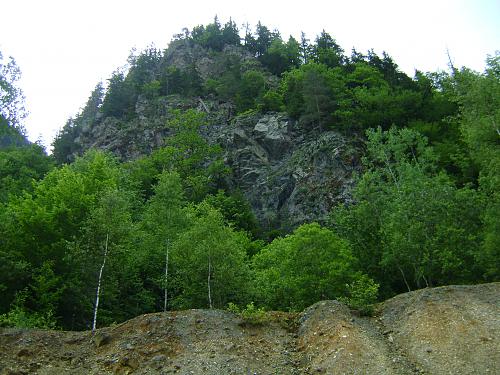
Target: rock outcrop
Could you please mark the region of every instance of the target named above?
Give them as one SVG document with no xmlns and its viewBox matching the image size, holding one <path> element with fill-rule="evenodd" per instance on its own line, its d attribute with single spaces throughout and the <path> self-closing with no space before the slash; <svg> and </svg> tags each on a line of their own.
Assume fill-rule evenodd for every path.
<svg viewBox="0 0 500 375">
<path fill-rule="evenodd" d="M 203 134 L 209 142 L 222 144 L 226 163 L 234 173 L 228 183 L 234 187 L 239 188 L 248 199 L 260 223 L 265 230 L 280 229 L 287 231 L 302 223 L 310 221 L 324 221 L 328 212 L 336 203 L 349 201 L 349 193 L 352 186 L 352 172 L 359 168 L 359 147 L 355 147 L 355 141 L 332 131 L 317 131 L 309 124 L 303 124 L 289 118 L 283 113 L 255 113 L 236 115 L 235 105 L 229 100 L 216 99 L 216 95 L 205 93 L 204 97 L 172 95 L 147 98 L 142 94 L 135 98 L 135 107 L 127 109 L 127 115 L 120 118 L 105 116 L 98 108 L 84 113 L 91 113 L 78 119 L 78 128 L 70 130 L 75 132 L 72 149 L 76 153 L 82 153 L 91 148 L 96 148 L 110 151 L 123 160 L 134 159 L 164 145 L 164 138 L 170 134 L 166 124 L 174 110 L 197 109 L 207 114 L 208 126 L 203 129 Z M 218 79 L 226 73 L 228 62 L 242 73 L 251 70 L 261 71 L 268 87 L 277 87 L 279 78 L 265 71 L 258 60 L 242 47 L 227 45 L 222 52 L 216 53 L 184 39 L 171 42 L 157 69 L 164 70 L 166 66 L 183 72 L 192 69 L 204 84 Z M 75 154 L 65 156 L 68 160 L 74 160 Z"/>
<path fill-rule="evenodd" d="M 227 164 L 232 168 L 234 183 L 244 192 L 261 224 L 268 228 L 282 228 L 289 229 L 307 221 L 323 221 L 334 204 L 349 201 L 349 193 L 353 183 L 353 172 L 359 168 L 358 152 L 353 143 L 338 133 L 331 131 L 318 133 L 304 129 L 296 122 L 281 113 L 271 113 L 263 115 L 238 116 L 228 127 L 222 130 L 219 141 L 224 147 Z"/>
<path fill-rule="evenodd" d="M 219 143 L 223 148 L 225 162 L 233 172 L 228 183 L 243 192 L 263 228 L 289 230 L 305 222 L 316 221 L 323 222 L 334 204 L 349 202 L 353 180 L 353 172 L 359 169 L 359 148 L 352 139 L 348 139 L 337 132 L 331 131 L 320 132 L 306 128 L 283 113 L 250 114 L 234 116 L 234 109 L 230 104 L 196 98 L 188 99 L 174 95 L 152 101 L 141 99 L 136 104 L 136 119 L 125 122 L 109 117 L 83 129 L 77 141 L 81 150 L 96 148 L 111 151 L 123 160 L 133 159 L 149 153 L 154 149 L 162 146 L 164 138 L 170 134 L 165 125 L 172 111 L 194 108 L 207 113 L 208 125 L 202 129 L 204 137 L 211 143 Z"/>
</svg>

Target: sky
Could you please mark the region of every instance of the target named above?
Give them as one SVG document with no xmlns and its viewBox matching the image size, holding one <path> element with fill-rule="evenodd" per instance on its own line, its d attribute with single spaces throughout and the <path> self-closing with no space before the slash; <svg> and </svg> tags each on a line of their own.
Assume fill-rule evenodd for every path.
<svg viewBox="0 0 500 375">
<path fill-rule="evenodd" d="M 448 50 L 455 67 L 466 66 L 477 71 L 484 71 L 486 56 L 500 49 L 500 1 L 496 0 L 348 0 L 270 1 L 254 0 L 245 2 L 220 0 L 201 1 L 133 0 L 0 0 L 0 51 L 6 56 L 13 56 L 22 72 L 22 77 L 18 84 L 24 92 L 29 115 L 24 123 L 30 141 L 40 140 L 49 149 L 52 140 L 68 119 L 78 113 L 97 83 L 110 77 L 113 71 L 125 64 L 132 48 L 140 50 L 152 44 L 161 49 L 166 48 L 173 35 L 181 32 L 184 27 L 192 29 L 195 25 L 212 23 L 215 14 L 223 24 L 231 17 L 241 29 L 243 24 L 255 25 L 259 20 L 271 29 L 278 29 L 285 40 L 290 34 L 299 40 L 301 31 L 312 41 L 323 29 L 333 36 L 348 55 L 353 47 L 361 53 L 373 48 L 378 54 L 386 50 L 404 72 L 413 77 L 415 69 L 423 71 L 447 70 Z"/>
</svg>

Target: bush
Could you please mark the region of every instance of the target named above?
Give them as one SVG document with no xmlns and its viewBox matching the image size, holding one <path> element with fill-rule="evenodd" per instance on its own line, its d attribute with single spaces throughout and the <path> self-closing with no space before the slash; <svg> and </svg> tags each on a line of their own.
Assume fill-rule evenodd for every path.
<svg viewBox="0 0 500 375">
<path fill-rule="evenodd" d="M 0 315 L 0 327 L 32 328 L 53 329 L 57 329 L 57 324 L 56 320 L 51 309 L 49 309 L 43 312 L 37 312 L 29 311 L 25 306 L 26 300 L 28 296 L 26 291 L 21 291 L 16 294 L 14 302 L 12 303 L 10 311 L 8 313 Z"/>
<path fill-rule="evenodd" d="M 349 284 L 347 284 L 347 289 L 350 297 L 341 297 L 340 300 L 351 308 L 359 311 L 363 315 L 373 315 L 373 305 L 377 300 L 379 285 L 372 279 L 366 275 L 361 275 L 361 277 Z"/>
<path fill-rule="evenodd" d="M 255 307 L 254 303 L 248 303 L 244 309 L 240 309 L 236 304 L 232 303 L 228 303 L 228 311 L 232 312 L 242 318 L 245 324 L 256 325 L 260 325 L 266 322 L 266 314 L 264 308 L 259 308 Z"/>
</svg>

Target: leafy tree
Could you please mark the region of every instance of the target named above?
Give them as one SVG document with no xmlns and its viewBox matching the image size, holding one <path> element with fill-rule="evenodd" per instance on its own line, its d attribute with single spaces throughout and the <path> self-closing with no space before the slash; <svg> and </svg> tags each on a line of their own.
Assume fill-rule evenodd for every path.
<svg viewBox="0 0 500 375">
<path fill-rule="evenodd" d="M 108 87 L 105 97 L 104 97 L 101 109 L 103 116 L 107 117 L 110 116 L 118 118 L 129 118 L 133 116 L 135 109 L 135 105 L 137 97 L 137 91 L 133 81 L 126 78 L 123 72 L 117 71 L 114 72 L 109 80 Z"/>
<path fill-rule="evenodd" d="M 21 123 L 27 114 L 24 107 L 24 96 L 22 90 L 17 86 L 17 82 L 20 78 L 21 72 L 14 59 L 10 57 L 5 61 L 1 50 L 0 52 L 0 117 L 4 119 L 9 126 L 16 128 L 24 135 L 24 130 Z"/>
<path fill-rule="evenodd" d="M 335 111 L 337 106 L 337 102 L 341 99 L 344 88 L 344 82 L 342 76 L 341 71 L 337 69 L 329 69 L 325 65 L 313 63 L 309 63 L 289 72 L 285 73 L 282 83 L 283 99 L 288 112 L 292 117 L 299 118 L 304 123 L 321 130 L 332 123 L 332 115 Z"/>
<path fill-rule="evenodd" d="M 53 149 L 52 154 L 59 165 L 68 163 L 74 161 L 75 156 L 82 154 L 81 145 L 76 142 L 76 140 L 81 134 L 84 129 L 90 129 L 93 125 L 97 123 L 102 104 L 103 102 L 104 90 L 101 82 L 99 82 L 88 99 L 86 104 L 82 110 L 74 119 L 70 118 L 56 136 L 52 143 Z"/>
<path fill-rule="evenodd" d="M 277 90 L 271 89 L 264 94 L 259 108 L 263 111 L 272 111 L 276 112 L 283 111 L 284 107 L 283 98 L 282 94 Z"/>
<path fill-rule="evenodd" d="M 263 56 L 270 46 L 273 40 L 273 35 L 269 29 L 259 21 L 256 26 L 256 32 L 255 30 L 256 37 L 255 42 L 256 52 L 256 56 L 259 57 Z"/>
<path fill-rule="evenodd" d="M 153 46 L 151 46 L 140 52 L 136 57 L 133 53 L 129 56 L 128 62 L 130 67 L 126 79 L 128 85 L 133 87 L 136 92 L 139 92 L 144 85 L 156 79 L 158 75 L 157 71 L 162 57 L 161 51 Z"/>
<path fill-rule="evenodd" d="M 128 183 L 135 189 L 139 190 L 143 197 L 147 199 L 153 195 L 153 187 L 156 183 L 160 174 L 164 171 L 175 171 L 180 175 L 187 200 L 199 202 L 208 194 L 223 186 L 222 180 L 229 171 L 221 159 L 221 150 L 219 145 L 210 145 L 200 134 L 200 128 L 205 125 L 206 118 L 204 113 L 193 110 L 189 110 L 185 112 L 174 111 L 166 126 L 169 130 L 171 135 L 165 139 L 165 147 L 154 150 L 149 156 L 145 156 L 136 160 L 127 162 L 124 166 L 127 176 Z"/>
<path fill-rule="evenodd" d="M 225 45 L 240 45 L 240 40 L 239 31 L 237 26 L 235 22 L 230 18 L 228 22 L 223 26 L 222 31 L 222 37 Z"/>
<path fill-rule="evenodd" d="M 254 55 L 254 57 L 257 52 L 257 43 L 250 26 L 247 22 L 244 26 L 245 26 L 245 36 L 243 39 L 245 49 L 246 49 Z"/>
<path fill-rule="evenodd" d="M 466 283 L 480 278 L 481 274 L 475 274 L 474 258 L 478 251 L 479 220 L 482 203 L 477 195 L 472 191 L 457 191 L 444 175 L 439 175 L 433 178 L 426 177 L 418 168 L 409 168 L 400 171 L 401 181 L 398 188 L 389 191 L 389 201 L 383 219 L 381 229 L 384 241 L 384 252 L 381 264 L 386 270 L 394 269 L 399 271 L 408 289 L 452 283 Z"/>
<path fill-rule="evenodd" d="M 421 102 L 419 92 L 403 89 L 393 89 L 384 77 L 380 70 L 364 62 L 359 62 L 350 67 L 351 71 L 346 78 L 346 84 L 349 89 L 345 91 L 345 95 L 335 114 L 343 128 L 366 129 L 381 126 L 386 130 L 393 125 L 404 126 L 412 119 L 419 118 L 419 110 Z"/>
<path fill-rule="evenodd" d="M 6 148 L 14 146 L 21 146 L 29 144 L 29 142 L 23 134 L 23 130 L 10 126 L 7 120 L 0 114 L 0 149 Z"/>
<path fill-rule="evenodd" d="M 222 190 L 218 190 L 217 194 L 208 196 L 203 200 L 219 211 L 223 216 L 227 224 L 240 231 L 242 230 L 256 237 L 259 233 L 259 229 L 257 220 L 248 202 L 240 191 L 236 191 L 229 195 Z"/>
<path fill-rule="evenodd" d="M 116 162 L 110 156 L 100 152 L 90 152 L 84 157 L 76 160 L 74 164 L 53 170 L 46 175 L 44 179 L 36 184 L 33 193 L 9 201 L 5 210 L 5 217 L 9 219 L 0 226 L 2 240 L 0 244 L 2 253 L 6 255 L 6 260 L 13 267 L 11 271 L 0 276 L 0 285 L 4 285 L 9 291 L 7 305 L 11 304 L 14 292 L 26 289 L 33 282 L 33 278 L 46 262 L 49 262 L 55 275 L 60 276 L 60 288 L 64 291 L 60 301 L 72 301 L 76 303 L 55 303 L 54 315 L 63 317 L 62 326 L 71 326 L 72 316 L 81 306 L 70 291 L 74 289 L 71 274 L 73 267 L 73 244 L 80 233 L 83 224 L 88 218 L 103 191 L 117 188 L 119 181 L 119 172 Z M 36 302 L 35 297 L 30 300 Z"/>
<path fill-rule="evenodd" d="M 193 222 L 187 231 L 181 234 L 173 246 L 174 266 L 177 270 L 177 280 L 180 292 L 175 298 L 174 302 L 176 306 L 182 308 L 225 307 L 229 302 L 240 303 L 246 301 L 249 278 L 249 269 L 246 260 L 246 249 L 249 244 L 249 238 L 242 232 L 237 232 L 224 224 L 222 216 L 219 212 L 204 202 L 192 212 Z"/>
<path fill-rule="evenodd" d="M 307 39 L 305 33 L 301 31 L 301 40 L 299 48 L 301 62 L 302 64 L 306 64 L 311 60 L 312 56 L 312 47 L 309 43 L 309 39 Z"/>
<path fill-rule="evenodd" d="M 261 101 L 265 91 L 266 83 L 264 75 L 260 72 L 254 70 L 250 70 L 243 73 L 241 80 L 240 87 L 237 94 L 236 93 L 235 101 L 238 112 L 243 112 L 249 109 L 256 108 L 258 103 Z"/>
<path fill-rule="evenodd" d="M 347 243 L 327 228 L 323 228 L 315 223 L 303 225 L 286 237 L 276 239 L 253 257 L 253 266 L 255 270 L 255 285 L 258 301 L 268 308 L 285 310 L 287 309 L 300 310 L 322 299 L 333 299 L 346 295 L 346 284 L 358 277 L 355 270 L 355 260 Z"/>
<path fill-rule="evenodd" d="M 384 295 L 425 286 L 480 281 L 483 271 L 474 262 L 479 253 L 480 232 L 480 215 L 484 202 L 478 193 L 467 188 L 457 189 L 446 175 L 436 172 L 432 150 L 426 144 L 426 140 L 417 132 L 408 129 L 384 131 L 368 131 L 367 156 L 364 163 L 368 169 L 360 179 L 354 193 L 356 205 L 350 209 L 343 208 L 336 211 L 334 218 L 336 230 L 352 242 L 354 255 L 359 259 L 362 269 L 380 283 Z"/>
<path fill-rule="evenodd" d="M 6 148 L 0 149 L 0 202 L 7 203 L 10 195 L 20 196 L 23 191 L 32 191 L 34 182 L 42 179 L 53 167 L 53 161 L 45 152 L 44 148 L 36 144 L 32 144 L 19 147 L 13 146 Z"/>
<path fill-rule="evenodd" d="M 79 154 L 81 151 L 81 147 L 76 141 L 81 132 L 81 127 L 79 123 L 74 119 L 70 118 L 63 127 L 57 134 L 52 143 L 53 149 L 53 155 L 58 165 L 66 164 L 74 160 L 75 154 Z"/>
<path fill-rule="evenodd" d="M 191 33 L 192 40 L 196 43 L 216 51 L 222 51 L 226 45 L 240 45 L 240 41 L 239 32 L 235 22 L 231 19 L 222 27 L 216 15 L 213 23 L 207 25 L 206 27 L 202 25 L 194 27 Z"/>
<path fill-rule="evenodd" d="M 162 165 L 162 169 L 176 170 L 182 178 L 188 199 L 195 201 L 201 201 L 206 194 L 210 192 L 211 189 L 216 188 L 221 178 L 228 172 L 220 158 L 221 150 L 219 146 L 208 144 L 206 140 L 200 135 L 199 130 L 205 123 L 205 117 L 203 113 L 191 110 L 184 113 L 176 112 L 173 118 L 168 122 L 167 126 L 173 131 L 173 135 L 165 139 L 166 147 L 155 152 L 152 156 L 155 164 Z"/>
<path fill-rule="evenodd" d="M 83 227 L 85 241 L 83 247 L 85 260 L 90 269 L 94 268 L 99 270 L 96 282 L 96 288 L 95 301 L 93 310 L 92 331 L 95 331 L 97 324 L 97 319 L 100 299 L 104 296 L 104 304 L 110 311 L 119 308 L 106 298 L 112 298 L 117 291 L 106 290 L 104 287 L 109 287 L 104 281 L 111 272 L 105 267 L 107 263 L 110 268 L 112 259 L 125 255 L 126 248 L 125 244 L 129 236 L 132 225 L 130 212 L 128 208 L 129 204 L 125 195 L 117 190 L 107 190 L 102 193 L 94 209 L 91 211 L 87 221 Z M 120 272 L 115 268 L 114 273 Z"/>
<path fill-rule="evenodd" d="M 482 217 L 484 225 L 484 234 L 483 250 L 479 260 L 487 269 L 486 273 L 488 278 L 496 280 L 500 277 L 500 264 L 499 260 L 500 237 L 499 233 L 500 223 L 498 212 L 500 205 L 500 168 L 500 85 L 500 55 L 497 51 L 496 56 L 490 56 L 487 60 L 487 70 L 482 74 L 478 74 L 466 69 L 454 72 L 454 84 L 456 99 L 460 107 L 461 120 L 460 124 L 465 141 L 469 148 L 472 159 L 479 167 L 479 186 L 488 203 L 487 207 Z"/>
<path fill-rule="evenodd" d="M 279 76 L 284 72 L 290 70 L 290 69 L 299 67 L 300 63 L 300 44 L 291 36 L 286 44 L 279 38 L 274 39 L 269 47 L 260 59 L 263 65 L 269 69 L 271 73 Z"/>
<path fill-rule="evenodd" d="M 315 62 L 326 65 L 331 68 L 338 67 L 344 64 L 345 60 L 345 56 L 343 54 L 343 50 L 330 35 L 323 30 L 320 35 L 316 39 L 316 43 L 312 49 L 312 56 Z"/>
<path fill-rule="evenodd" d="M 145 248 L 144 255 L 147 258 L 143 260 L 144 268 L 143 272 L 148 276 L 147 285 L 154 289 L 154 294 L 163 297 L 163 304 L 157 303 L 158 308 L 161 304 L 165 312 L 169 306 L 169 290 L 172 291 L 171 280 L 171 258 L 170 252 L 173 244 L 179 235 L 188 228 L 189 221 L 185 211 L 183 208 L 186 203 L 182 188 L 182 183 L 179 175 L 175 172 L 164 171 L 159 177 L 158 183 L 155 185 L 154 194 L 147 204 L 142 225 L 146 234 L 144 244 Z M 158 292 L 160 288 L 163 289 L 163 293 Z"/>
<path fill-rule="evenodd" d="M 186 96 L 198 96 L 203 91 L 201 78 L 195 64 L 193 63 L 187 66 L 183 69 L 177 68 L 179 67 L 169 65 L 162 69 L 159 80 L 160 89 L 154 88 L 153 95 L 153 99 L 157 94 L 165 95 L 178 94 Z M 151 83 L 159 82 L 155 80 L 147 84 L 142 89 L 152 91 Z M 151 97 L 151 93 L 144 92 Z"/>
<path fill-rule="evenodd" d="M 240 86 L 243 68 L 240 56 L 230 55 L 222 55 L 216 64 L 221 68 L 221 74 L 219 78 L 208 80 L 205 85 L 207 90 L 217 95 L 220 99 L 229 101 L 234 99 L 236 95 L 240 90 Z"/>
</svg>

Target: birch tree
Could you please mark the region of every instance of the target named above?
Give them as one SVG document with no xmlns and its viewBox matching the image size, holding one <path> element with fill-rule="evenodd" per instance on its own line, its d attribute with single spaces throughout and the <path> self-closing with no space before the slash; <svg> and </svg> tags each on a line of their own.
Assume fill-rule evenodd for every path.
<svg viewBox="0 0 500 375">
<path fill-rule="evenodd" d="M 246 233 L 234 231 L 231 227 L 224 225 L 223 217 L 218 211 L 206 203 L 202 203 L 192 211 L 193 221 L 188 230 L 179 236 L 178 240 L 173 245 L 176 266 L 178 272 L 177 281 L 181 291 L 174 301 L 179 308 L 218 308 L 226 306 L 230 302 L 245 302 L 246 292 L 248 291 L 249 269 L 246 259 L 246 250 L 250 242 Z"/>
<path fill-rule="evenodd" d="M 155 284 L 160 284 L 163 288 L 163 311 L 167 311 L 169 304 L 169 279 L 170 258 L 171 246 L 177 237 L 187 225 L 187 217 L 182 207 L 186 204 L 182 188 L 181 178 L 177 172 L 164 171 L 160 176 L 157 184 L 154 189 L 154 195 L 147 204 L 146 212 L 143 223 L 145 231 L 148 235 L 146 242 L 146 253 L 150 254 L 150 258 L 154 258 L 153 264 L 152 275 L 156 275 L 156 280 Z M 162 272 L 159 266 L 162 262 L 164 264 Z M 161 272 L 163 275 L 163 280 L 161 277 Z"/>
<path fill-rule="evenodd" d="M 124 193 L 117 190 L 110 190 L 103 193 L 96 207 L 93 211 L 87 224 L 87 232 L 89 244 L 100 250 L 96 255 L 101 255 L 101 260 L 98 273 L 92 323 L 92 331 L 96 331 L 99 307 L 102 296 L 102 291 L 104 286 L 106 266 L 109 262 L 110 258 L 116 256 L 123 255 L 123 251 L 122 244 L 132 229 L 132 224 L 128 201 Z"/>
</svg>

